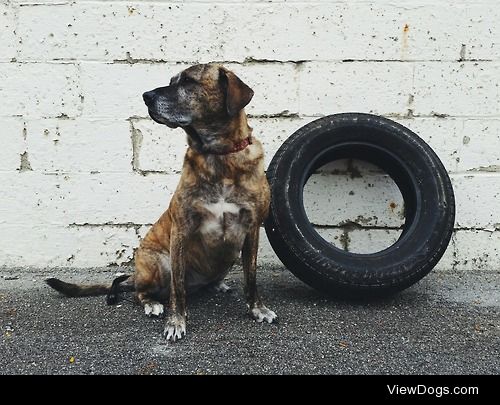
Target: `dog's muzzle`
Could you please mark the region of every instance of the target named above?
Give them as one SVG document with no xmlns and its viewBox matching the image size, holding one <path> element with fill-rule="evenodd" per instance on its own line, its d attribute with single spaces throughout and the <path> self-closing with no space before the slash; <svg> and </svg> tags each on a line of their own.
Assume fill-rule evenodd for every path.
<svg viewBox="0 0 500 405">
<path fill-rule="evenodd" d="M 154 91 L 149 91 L 142 94 L 145 104 L 149 107 L 153 106 L 155 95 Z"/>
<path fill-rule="evenodd" d="M 148 108 L 148 112 L 151 118 L 157 123 L 166 125 L 171 128 L 176 128 L 180 126 L 180 123 L 170 121 L 166 119 L 159 114 L 156 109 L 156 99 L 157 95 L 155 90 L 145 92 L 142 96 L 145 103 Z"/>
</svg>

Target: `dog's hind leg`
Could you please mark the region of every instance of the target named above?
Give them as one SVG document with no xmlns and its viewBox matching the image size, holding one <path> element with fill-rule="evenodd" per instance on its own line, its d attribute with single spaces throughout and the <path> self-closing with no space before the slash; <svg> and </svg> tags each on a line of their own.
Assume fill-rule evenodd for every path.
<svg viewBox="0 0 500 405">
<path fill-rule="evenodd" d="M 144 311 L 147 316 L 161 316 L 165 312 L 164 308 L 164 304 L 168 298 L 169 285 L 170 281 L 171 273 L 169 255 L 148 249 L 141 248 L 137 251 L 135 259 L 136 270 L 135 283 L 137 298 L 144 307 Z"/>
</svg>

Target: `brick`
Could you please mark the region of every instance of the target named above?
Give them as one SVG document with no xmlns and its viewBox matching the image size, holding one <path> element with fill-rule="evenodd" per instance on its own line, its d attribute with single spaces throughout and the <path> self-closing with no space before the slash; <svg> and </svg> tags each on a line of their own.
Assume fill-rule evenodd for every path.
<svg viewBox="0 0 500 405">
<path fill-rule="evenodd" d="M 314 118 L 284 117 L 267 117 L 251 116 L 248 118 L 248 122 L 253 131 L 253 136 L 257 137 L 263 144 L 266 151 L 273 155 L 285 140 L 304 125 L 314 120 Z"/>
<path fill-rule="evenodd" d="M 429 62 L 427 63 L 417 63 L 415 67 L 414 91 L 414 100 L 413 107 L 415 115 L 444 114 L 454 116 L 463 116 L 467 117 L 480 116 L 500 116 L 500 99 L 498 95 L 500 84 L 500 64 L 494 63 L 453 63 Z"/>
<path fill-rule="evenodd" d="M 456 232 L 456 263 L 455 270 L 462 270 L 475 271 L 482 270 L 497 271 L 500 267 L 500 231 L 491 232 L 487 232 L 479 230 L 472 231 L 460 231 Z"/>
<path fill-rule="evenodd" d="M 0 171 L 6 171 L 15 172 L 15 170 L 19 169 L 21 160 L 20 156 L 26 151 L 26 143 L 23 136 L 23 131 L 24 125 L 22 120 L 17 118 L 1 118 L 1 129 L 0 138 L 2 141 L 2 145 L 0 148 Z"/>
<path fill-rule="evenodd" d="M 500 156 L 498 152 L 500 149 L 500 120 L 465 120 L 464 127 L 461 135 L 459 155 L 460 159 L 457 169 L 459 171 L 473 171 L 500 172 Z"/>
<path fill-rule="evenodd" d="M 464 124 L 463 120 L 459 119 L 423 118 L 414 118 L 412 119 L 396 119 L 396 121 L 412 130 L 430 146 L 436 153 L 448 171 L 453 172 L 457 170 L 457 162 L 461 160 L 462 154 L 460 151 L 463 135 L 463 128 Z"/>
<path fill-rule="evenodd" d="M 59 172 L 130 172 L 132 168 L 132 146 L 129 123 L 125 121 L 96 120 L 84 120 L 47 119 L 27 122 L 27 144 L 31 167 L 36 171 Z"/>
<path fill-rule="evenodd" d="M 148 117 L 147 109 L 142 98 L 143 92 L 159 87 L 168 85 L 170 78 L 186 67 L 186 65 L 180 66 L 154 64 L 117 64 L 81 63 L 82 94 L 84 95 L 83 112 L 83 117 L 103 118 L 124 119 L 135 116 Z"/>
<path fill-rule="evenodd" d="M 357 63 L 307 63 L 301 68 L 299 81 L 300 91 L 300 113 L 306 115 L 327 115 L 339 112 L 365 112 L 385 115 L 390 114 L 399 114 L 403 115 L 407 113 L 413 73 L 413 68 L 410 64 L 400 63 L 386 63 L 388 64 L 356 62 Z"/>
<path fill-rule="evenodd" d="M 268 115 L 284 113 L 298 113 L 298 84 L 295 66 L 292 64 L 258 64 L 236 65 L 228 63 L 224 64 L 237 75 L 254 90 L 254 97 L 246 109 L 247 113 L 256 115 L 261 114 Z"/>
<path fill-rule="evenodd" d="M 401 194 L 395 183 L 386 175 L 365 173 L 360 163 L 361 177 L 352 178 L 348 175 L 334 175 L 326 173 L 312 175 L 304 189 L 304 206 L 309 219 L 313 223 L 317 225 L 340 225 L 351 222 L 364 226 L 385 226 L 396 227 L 401 226 L 404 221 L 403 202 Z"/>
<path fill-rule="evenodd" d="M 15 28 L 15 20 L 14 9 L 7 4 L 0 4 L 0 62 L 9 61 L 16 57 L 17 53 L 16 45 Z"/>
<path fill-rule="evenodd" d="M 32 64 L 0 63 L 0 103 L 0 116 L 21 115 L 28 117 L 54 117 L 63 115 L 73 117 L 79 114 L 81 106 L 78 69 L 74 64 L 40 63 Z"/>
<path fill-rule="evenodd" d="M 499 43 L 500 31 L 494 21 L 498 20 L 500 12 L 496 3 L 492 1 L 474 4 L 465 2 L 463 4 L 443 2 L 430 2 L 426 6 L 419 2 L 413 2 L 412 8 L 402 7 L 403 15 L 408 26 L 407 35 L 400 35 L 398 42 L 401 48 L 401 57 L 410 60 L 457 60 L 461 58 L 470 59 L 485 59 L 498 58 L 500 51 Z"/>
<path fill-rule="evenodd" d="M 261 141 L 263 145 L 265 156 L 265 167 L 267 168 L 274 155 L 285 140 L 301 127 L 312 120 L 308 118 L 265 118 L 251 117 L 249 120 L 249 124 L 253 129 L 253 135 Z"/>
<path fill-rule="evenodd" d="M 184 155 L 187 149 L 187 136 L 182 129 L 171 129 L 167 127 L 156 123 L 150 119 L 133 120 L 133 126 L 139 138 L 136 162 L 137 169 L 144 171 L 160 171 L 175 174 L 179 174 L 182 168 Z"/>
<path fill-rule="evenodd" d="M 175 175 L 153 174 L 144 177 L 136 173 L 110 173 L 90 174 L 82 173 L 60 174 L 46 174 L 34 172 L 17 173 L 14 177 L 11 173 L 0 172 L 0 184 L 9 184 L 0 200 L 0 218 L 5 218 L 5 223 L 16 224 L 45 223 L 57 225 L 80 224 L 104 224 L 109 223 L 122 224 L 127 223 L 146 224 L 155 222 L 167 208 L 171 197 L 177 185 L 179 177 Z"/>
<path fill-rule="evenodd" d="M 103 60 L 123 60 L 127 58 L 127 52 L 131 57 L 140 59 L 187 60 L 192 61 L 209 55 L 217 49 L 217 43 L 213 44 L 212 27 L 215 19 L 222 18 L 221 12 L 209 3 L 187 4 L 136 3 L 114 2 L 81 2 L 54 6 L 21 7 L 19 13 L 19 34 L 22 39 L 20 54 L 23 59 L 32 60 L 62 59 Z"/>
<path fill-rule="evenodd" d="M 483 173 L 485 174 L 457 175 L 452 176 L 452 180 L 456 199 L 456 226 L 459 228 L 480 228 L 492 230 L 500 227 L 500 210 L 497 209 L 500 196 L 500 175 L 493 173 Z"/>
<path fill-rule="evenodd" d="M 68 227 L 35 223 L 33 224 L 19 224 L 3 226 L 3 231 L 0 235 L 0 260 L 4 266 L 61 267 L 97 267 L 124 264 L 133 258 L 133 249 L 138 246 L 139 242 L 134 228 L 106 227 Z"/>
<path fill-rule="evenodd" d="M 296 3 L 282 3 L 280 4 L 247 4 L 237 8 L 225 8 L 226 17 L 225 24 L 219 27 L 217 39 L 221 44 L 225 59 L 235 59 L 240 60 L 246 58 L 267 59 L 284 61 L 317 60 L 335 60 L 348 59 L 356 52 L 359 59 L 391 51 L 392 42 L 389 38 L 391 31 L 396 33 L 400 30 L 396 21 L 383 25 L 383 34 L 376 38 L 372 37 L 373 27 L 381 27 L 380 21 L 387 22 L 384 15 L 374 21 L 375 12 L 372 7 L 361 7 L 364 13 L 357 13 L 359 6 L 339 3 Z M 393 15 L 392 9 L 388 9 L 386 15 Z M 232 37 L 232 41 L 223 41 L 228 37 Z M 279 26 L 279 30 L 270 28 Z"/>
</svg>

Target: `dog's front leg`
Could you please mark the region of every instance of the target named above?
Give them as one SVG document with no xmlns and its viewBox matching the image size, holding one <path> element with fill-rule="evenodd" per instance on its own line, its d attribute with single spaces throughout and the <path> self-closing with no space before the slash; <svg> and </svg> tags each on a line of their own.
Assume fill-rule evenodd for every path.
<svg viewBox="0 0 500 405">
<path fill-rule="evenodd" d="M 169 315 L 166 322 L 163 335 L 168 340 L 174 342 L 185 336 L 186 332 L 186 303 L 185 280 L 185 269 L 186 265 L 185 246 L 185 238 L 183 234 L 176 225 L 172 225 L 170 244 L 171 266 L 170 306 Z"/>
<path fill-rule="evenodd" d="M 257 225 L 251 229 L 244 242 L 242 252 L 242 259 L 244 274 L 244 289 L 247 305 L 251 315 L 258 322 L 264 321 L 271 323 L 277 319 L 277 314 L 265 307 L 260 298 L 257 290 L 256 281 L 256 272 L 257 256 L 259 236 L 259 226 Z"/>
</svg>

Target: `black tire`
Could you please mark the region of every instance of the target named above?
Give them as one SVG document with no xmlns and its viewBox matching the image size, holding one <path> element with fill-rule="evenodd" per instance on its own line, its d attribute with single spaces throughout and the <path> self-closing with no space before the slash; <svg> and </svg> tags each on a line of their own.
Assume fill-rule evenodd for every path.
<svg viewBox="0 0 500 405">
<path fill-rule="evenodd" d="M 400 124 L 379 116 L 357 113 L 348 113 L 328 116 L 314 121 L 299 129 L 284 142 L 272 160 L 267 172 L 272 194 L 269 216 L 265 225 L 268 238 L 276 254 L 287 268 L 304 282 L 326 293 L 356 298 L 386 295 L 409 287 L 430 272 L 445 252 L 453 232 L 455 209 L 453 189 L 445 168 L 433 150 L 414 133 Z M 351 253 L 337 248 L 322 238 L 315 230 L 309 221 L 303 205 L 303 188 L 311 174 L 326 163 L 342 158 L 354 158 L 367 161 L 385 170 L 399 187 L 405 203 L 405 221 L 401 235 L 395 244 L 379 252 L 368 254 Z"/>
</svg>

